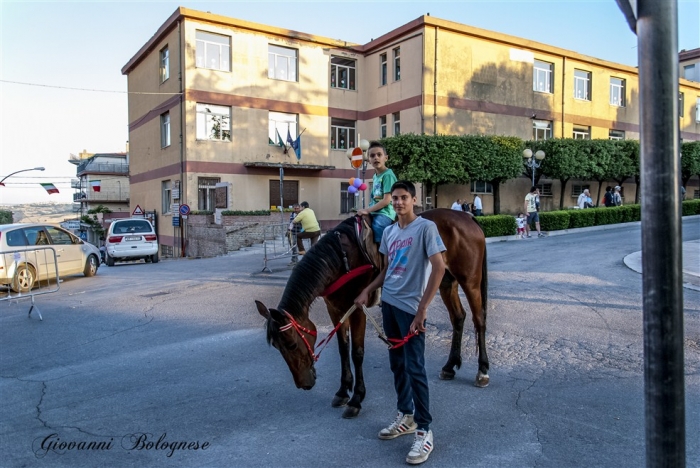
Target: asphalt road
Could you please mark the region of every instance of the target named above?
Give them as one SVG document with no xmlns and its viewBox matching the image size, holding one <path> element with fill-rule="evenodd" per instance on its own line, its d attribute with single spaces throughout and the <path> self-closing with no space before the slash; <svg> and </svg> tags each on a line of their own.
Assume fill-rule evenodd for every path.
<svg viewBox="0 0 700 468">
<path fill-rule="evenodd" d="M 267 345 L 253 298 L 276 306 L 289 274 L 284 259 L 272 263 L 273 274 L 262 273 L 262 254 L 256 249 L 217 258 L 103 266 L 95 278 L 67 277 L 58 292 L 35 299 L 45 319 L 27 318 L 29 302 L 0 302 L 0 461 L 2 467 L 187 466 L 210 467 L 401 467 L 413 438 L 379 441 L 375 434 L 394 417 L 395 400 L 385 347 L 369 330 L 365 363 L 367 394 L 360 417 L 347 421 L 329 404 L 339 383 L 339 359 L 332 343 L 319 360 L 317 385 L 309 392 L 297 390 L 279 353 Z M 608 230 L 488 244 L 490 302 L 487 329 L 491 384 L 483 390 L 472 386 L 477 369 L 472 329 L 464 335 L 464 365 L 453 382 L 436 378 L 447 356 L 451 331 L 446 311 L 438 298 L 429 311 L 427 363 L 430 381 L 435 449 L 426 466 L 459 467 L 643 467 L 644 461 L 643 357 L 641 275 L 623 265 L 623 257 L 641 249 L 639 225 Z M 684 288 L 685 323 L 687 467 L 700 465 L 700 292 Z M 315 302 L 311 314 L 322 333 L 331 330 L 323 301 Z M 684 240 L 700 239 L 700 217 L 684 221 Z"/>
</svg>

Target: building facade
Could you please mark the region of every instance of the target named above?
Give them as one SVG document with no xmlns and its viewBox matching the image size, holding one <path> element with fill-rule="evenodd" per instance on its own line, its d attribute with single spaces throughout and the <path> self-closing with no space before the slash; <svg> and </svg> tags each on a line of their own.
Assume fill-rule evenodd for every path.
<svg viewBox="0 0 700 468">
<path fill-rule="evenodd" d="M 192 210 L 260 210 L 307 200 L 322 221 L 329 224 L 346 217 L 353 201 L 347 192 L 347 179 L 355 175 L 345 152 L 361 138 L 371 140 L 403 133 L 515 135 L 525 139 L 558 137 L 635 139 L 639 137 L 637 68 L 596 59 L 563 49 L 428 16 L 421 17 L 363 45 L 346 42 L 187 9 L 178 8 L 121 71 L 128 77 L 131 205 L 158 212 L 160 242 L 177 253 L 183 231 L 173 221 L 178 205 L 188 204 Z M 493 210 L 488 184 L 476 180 L 469 186 L 439 186 L 439 193 L 420 194 L 423 205 L 449 207 L 454 199 L 483 194 L 484 212 Z M 700 139 L 700 120 L 697 112 L 700 83 L 680 78 L 680 91 L 685 97 L 680 109 L 681 136 L 687 141 Z M 501 191 L 501 211 L 517 212 L 529 185 L 527 177 L 507 182 Z M 549 209 L 562 191 L 571 192 L 572 204 L 586 181 L 572 181 L 562 188 L 557 181 L 542 180 L 544 209 Z M 300 159 L 289 143 L 300 141 Z M 281 190 L 280 171 L 285 181 Z"/>
</svg>

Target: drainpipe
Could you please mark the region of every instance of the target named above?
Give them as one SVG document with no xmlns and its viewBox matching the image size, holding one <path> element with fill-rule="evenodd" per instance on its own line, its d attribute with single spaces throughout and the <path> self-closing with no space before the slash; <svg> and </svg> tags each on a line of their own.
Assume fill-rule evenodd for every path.
<svg viewBox="0 0 700 468">
<path fill-rule="evenodd" d="M 185 170 L 184 135 L 184 123 L 185 115 L 184 106 L 185 102 L 184 95 L 184 80 L 182 42 L 182 21 L 178 20 L 179 71 L 180 103 L 180 134 L 179 138 L 180 142 L 180 204 L 187 203 L 187 193 L 186 180 L 184 176 Z M 184 220 L 180 220 L 181 258 L 185 256 Z"/>
<path fill-rule="evenodd" d="M 438 79 L 437 75 L 438 55 L 438 32 L 439 28 L 435 26 L 434 54 L 434 73 L 433 96 L 433 134 L 436 135 L 437 133 L 437 105 Z"/>
<path fill-rule="evenodd" d="M 566 58 L 564 55 L 563 60 L 563 66 L 562 64 L 563 74 L 561 90 L 562 95 L 561 106 L 561 138 L 565 138 L 565 132 L 564 134 L 565 129 L 564 125 L 565 117 L 565 88 L 566 66 Z M 564 190 L 564 186 L 560 189 Z"/>
</svg>

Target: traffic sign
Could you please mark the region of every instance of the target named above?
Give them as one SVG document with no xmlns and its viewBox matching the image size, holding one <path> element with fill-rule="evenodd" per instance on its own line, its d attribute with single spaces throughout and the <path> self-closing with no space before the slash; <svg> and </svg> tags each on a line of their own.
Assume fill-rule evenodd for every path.
<svg viewBox="0 0 700 468">
<path fill-rule="evenodd" d="M 189 205 L 185 204 L 181 204 L 179 208 L 179 211 L 181 215 L 186 216 L 190 213 L 190 209 Z"/>
<path fill-rule="evenodd" d="M 132 216 L 143 216 L 144 214 L 144 213 L 140 206 L 138 204 L 134 210 L 133 209 Z"/>
<path fill-rule="evenodd" d="M 180 217 L 178 216 L 173 216 L 172 219 L 172 226 L 175 227 L 179 227 L 180 225 Z"/>
<path fill-rule="evenodd" d="M 363 157 L 363 153 L 361 148 L 357 147 L 353 149 L 351 157 L 351 166 L 356 169 L 358 169 L 362 167 Z"/>
</svg>

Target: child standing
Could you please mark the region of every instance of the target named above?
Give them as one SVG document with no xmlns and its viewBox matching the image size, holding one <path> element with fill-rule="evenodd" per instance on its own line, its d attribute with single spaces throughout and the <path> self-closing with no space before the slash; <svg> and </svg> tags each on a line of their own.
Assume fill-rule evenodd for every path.
<svg viewBox="0 0 700 468">
<path fill-rule="evenodd" d="M 526 220 L 525 216 L 521 211 L 516 218 L 517 228 L 517 236 L 520 238 L 524 238 L 525 234 L 525 228 Z"/>
<path fill-rule="evenodd" d="M 411 182 L 399 181 L 390 190 L 393 206 L 398 216 L 398 222 L 388 227 L 383 235 L 379 250 L 385 257 L 382 270 L 376 279 L 362 291 L 355 301 L 356 306 L 366 305 L 371 292 L 382 286 L 382 307 L 383 327 L 389 339 L 401 340 L 408 336 L 405 345 L 389 349 L 390 367 L 394 377 L 398 414 L 390 425 L 379 432 L 378 437 L 384 440 L 393 439 L 406 434 L 415 433 L 413 445 L 406 458 L 408 464 L 420 464 L 427 460 L 433 448 L 433 434 L 429 427 L 432 419 L 429 409 L 429 393 L 424 354 L 427 308 L 437 291 L 446 270 L 442 254 L 446 250 L 435 223 L 414 214 L 415 188 Z M 426 284 L 427 266 L 432 267 Z"/>
<path fill-rule="evenodd" d="M 368 150 L 368 156 L 370 164 L 374 167 L 375 171 L 373 178 L 373 183 L 372 192 L 368 209 L 358 210 L 359 215 L 370 214 L 372 219 L 372 228 L 375 242 L 380 244 L 385 228 L 395 221 L 396 213 L 391 202 L 391 188 L 397 180 L 393 171 L 386 167 L 388 156 L 384 147 L 380 142 L 372 141 Z"/>
</svg>

